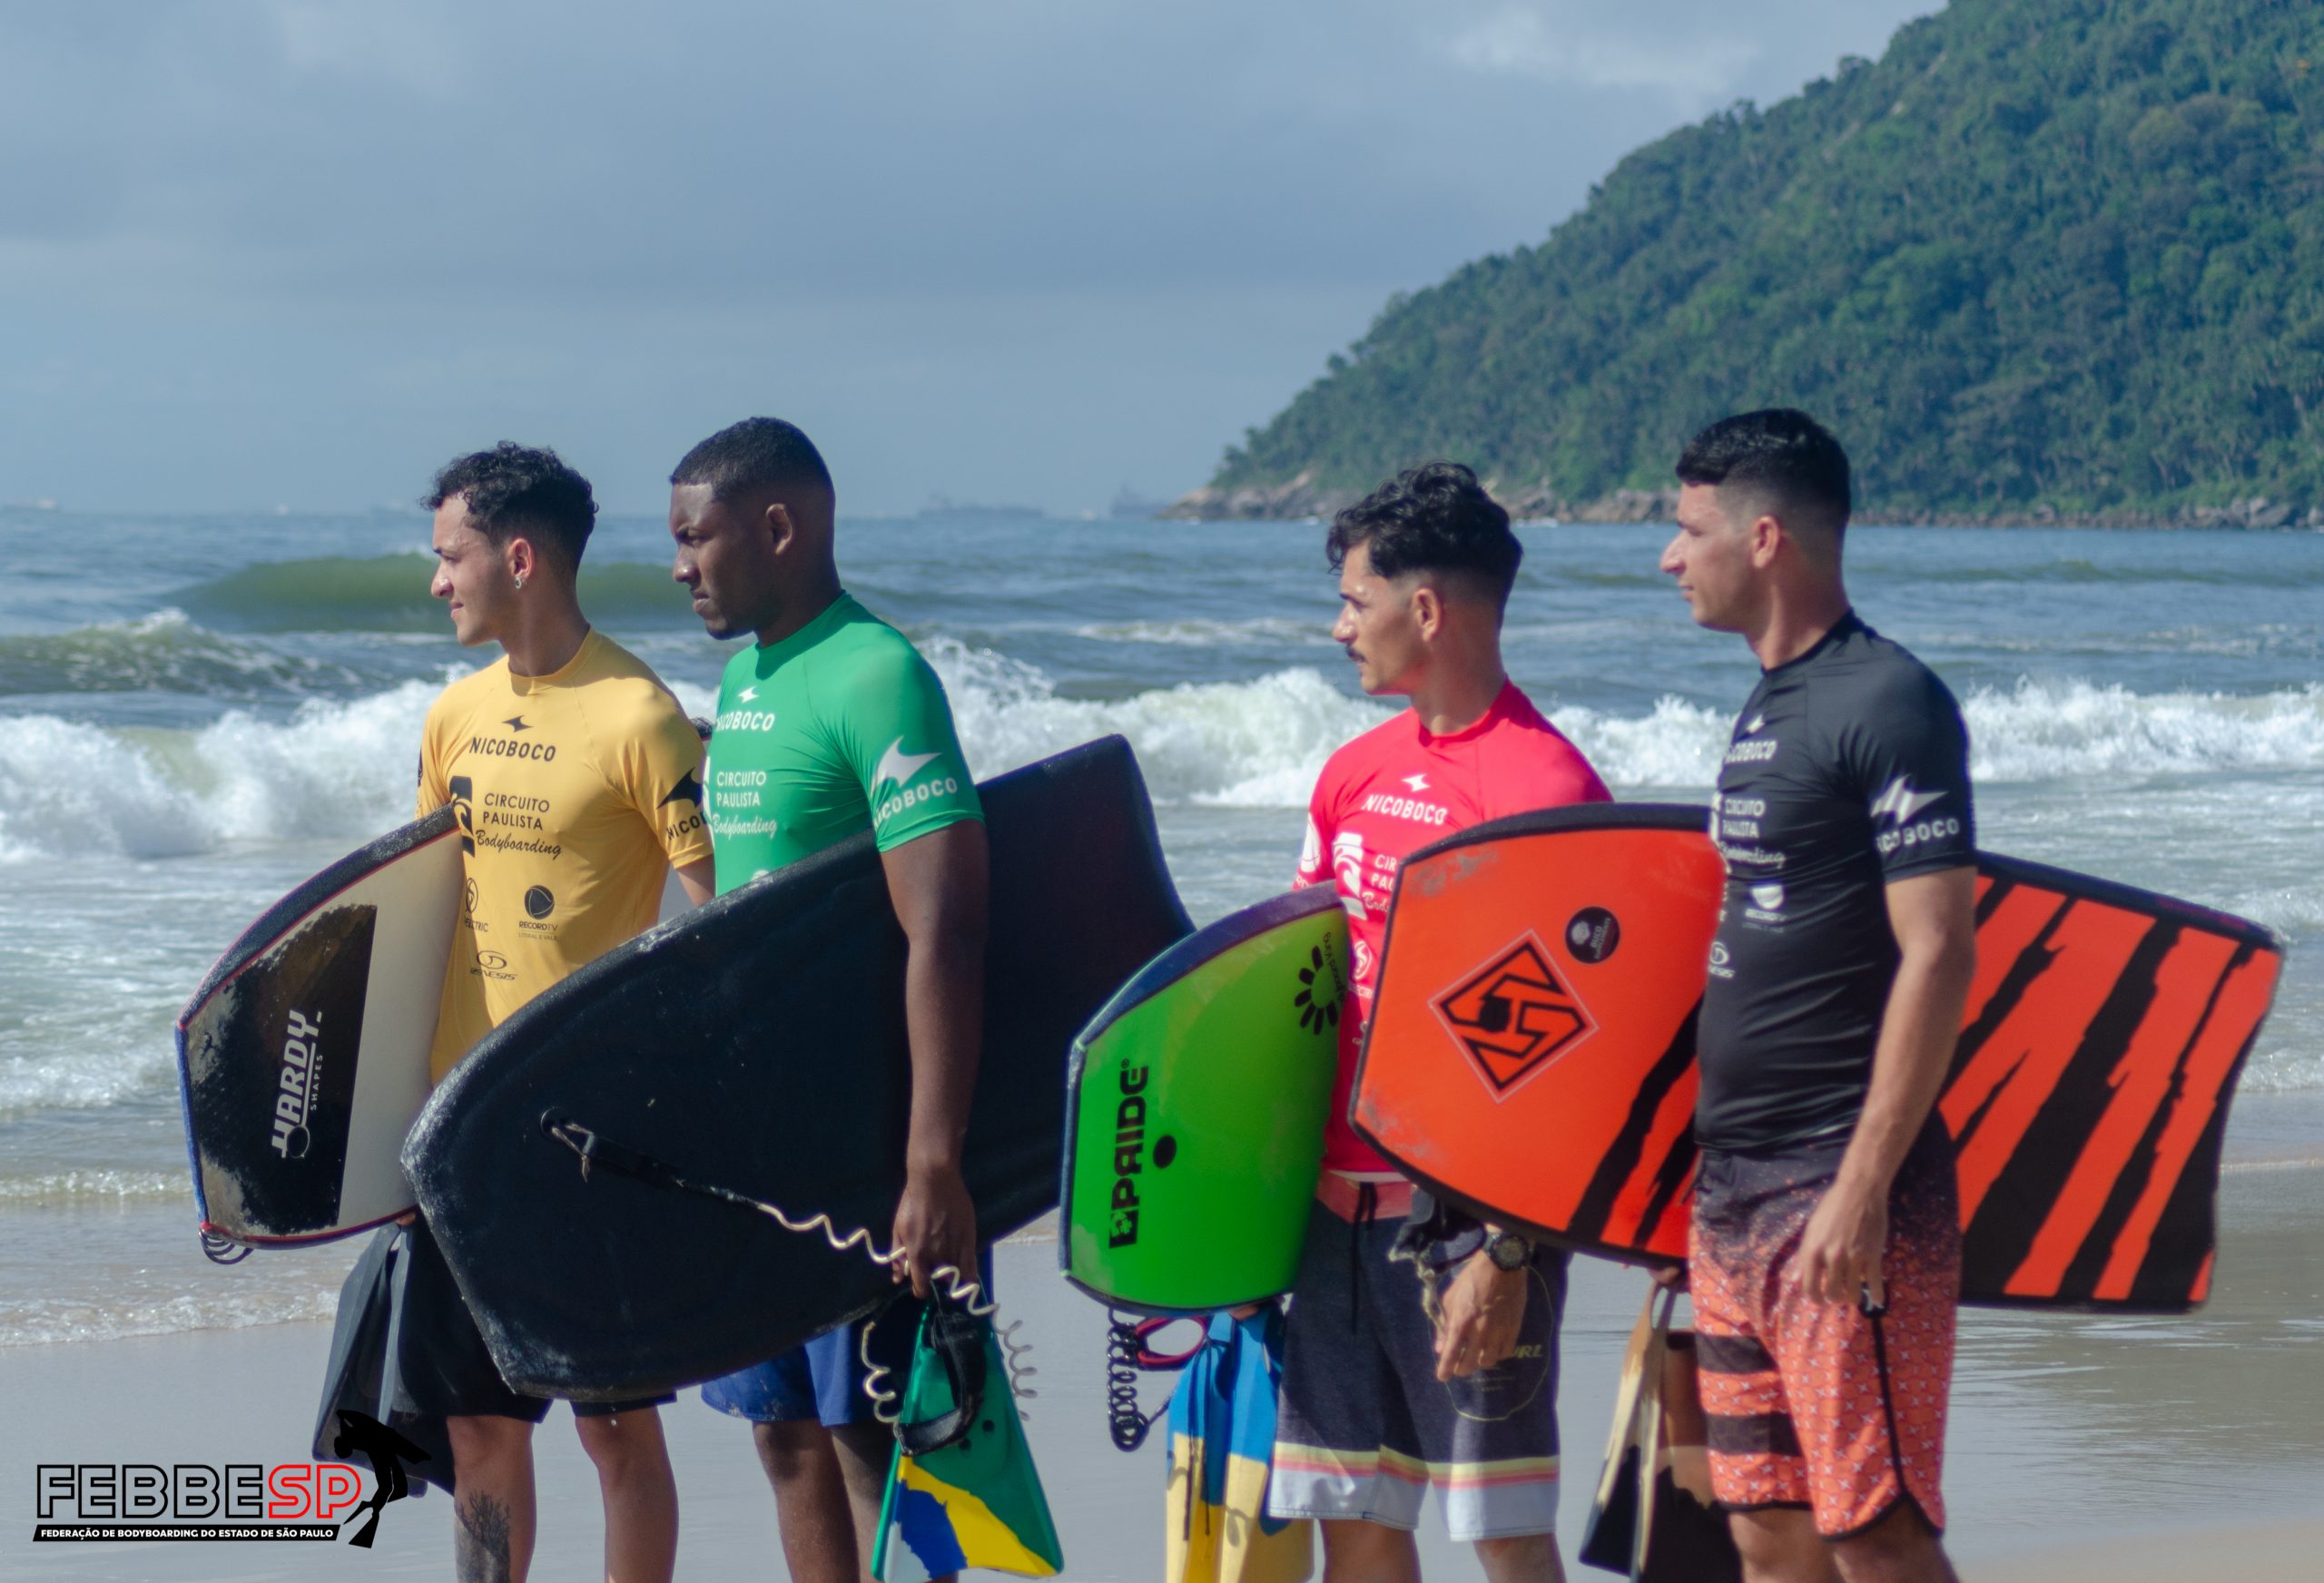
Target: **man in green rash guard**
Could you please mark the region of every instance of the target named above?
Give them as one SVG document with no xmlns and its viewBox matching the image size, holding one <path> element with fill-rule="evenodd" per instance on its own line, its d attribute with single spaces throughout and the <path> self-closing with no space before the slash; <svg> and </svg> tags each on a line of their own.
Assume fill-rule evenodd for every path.
<svg viewBox="0 0 2324 1583">
<path fill-rule="evenodd" d="M 890 1234 L 916 1299 L 927 1297 L 933 1271 L 980 1269 L 973 1207 L 961 1174 L 961 1152 L 980 1048 L 989 859 L 980 804 L 939 679 L 907 639 L 842 590 L 833 559 L 834 488 L 813 444 L 793 425 L 763 417 L 736 424 L 694 447 L 672 475 L 673 573 L 713 637 L 756 636 L 725 668 L 710 752 L 708 807 L 718 889 L 724 893 L 868 829 L 873 832 L 908 950 L 904 997 L 912 1077 L 903 1191 Z M 891 1441 L 862 1389 L 861 1321 L 703 1389 L 708 1404 L 754 1421 L 754 1440 L 774 1490 L 786 1563 L 801 1583 L 867 1578 Z M 891 1307 L 872 1332 L 873 1360 L 905 1380 L 921 1311 L 910 1302 Z"/>
</svg>

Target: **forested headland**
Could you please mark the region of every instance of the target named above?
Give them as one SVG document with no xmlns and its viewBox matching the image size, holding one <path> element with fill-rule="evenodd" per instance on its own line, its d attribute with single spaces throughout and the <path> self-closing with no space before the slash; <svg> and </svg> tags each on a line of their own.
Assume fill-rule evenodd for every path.
<svg viewBox="0 0 2324 1583">
<path fill-rule="evenodd" d="M 1391 299 L 1368 330 L 1277 416 L 1229 449 L 1212 483 L 1179 505 L 1189 516 L 1299 516 L 1333 509 L 1400 466 L 1437 455 L 1470 461 L 1521 513 L 1605 521 L 1665 516 L 1677 448 L 1705 420 L 1750 406 L 1800 405 L 1835 427 L 1858 464 L 1860 518 L 1871 521 L 2324 524 L 2324 6 L 2314 0 L 1955 0 L 1945 11 L 1901 28 L 1880 61 L 1844 58 L 1834 75 L 1766 110 L 1744 102 L 1629 154 L 1541 244 L 1473 261 L 1436 286 Z"/>
</svg>

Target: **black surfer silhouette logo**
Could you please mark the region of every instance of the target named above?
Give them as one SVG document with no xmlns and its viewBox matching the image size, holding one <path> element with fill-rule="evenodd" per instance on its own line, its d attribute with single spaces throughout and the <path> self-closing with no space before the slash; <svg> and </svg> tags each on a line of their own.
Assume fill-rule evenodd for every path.
<svg viewBox="0 0 2324 1583">
<path fill-rule="evenodd" d="M 363 1523 L 350 1541 L 352 1548 L 371 1548 L 386 1505 L 409 1497 L 411 1484 L 404 1464 L 428 1460 L 428 1453 L 392 1428 L 359 1411 L 342 1408 L 336 1411 L 340 1428 L 333 1441 L 333 1454 L 345 1460 L 359 1455 L 370 1464 L 375 1475 L 375 1490 L 360 1509 Z M 357 1519 L 352 1514 L 340 1527 Z"/>
<path fill-rule="evenodd" d="M 1346 992 L 1336 955 L 1319 944 L 1311 949 L 1308 965 L 1299 969 L 1297 978 L 1301 987 L 1292 1000 L 1302 1027 L 1313 1032 L 1321 1032 L 1327 1027 L 1336 1028 Z"/>
<path fill-rule="evenodd" d="M 1551 967 L 1549 954 L 1531 931 L 1430 1003 L 1447 1030 L 1466 1053 L 1496 1097 L 1503 1096 L 1594 1032 L 1597 1026 L 1584 1006 Z"/>
</svg>

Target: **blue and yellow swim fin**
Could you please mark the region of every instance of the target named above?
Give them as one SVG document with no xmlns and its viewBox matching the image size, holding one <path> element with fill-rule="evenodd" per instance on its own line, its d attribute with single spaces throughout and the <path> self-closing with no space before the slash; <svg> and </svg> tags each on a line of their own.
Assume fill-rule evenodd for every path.
<svg viewBox="0 0 2324 1583">
<path fill-rule="evenodd" d="M 1166 1579 L 1170 1583 L 1300 1583 L 1311 1575 L 1313 1523 L 1266 1518 L 1266 1491 L 1272 1470 L 1283 1327 L 1280 1307 L 1271 1305 L 1245 1320 L 1222 1313 L 1212 1316 L 1205 1343 L 1187 1366 L 1170 1401 Z"/>
</svg>

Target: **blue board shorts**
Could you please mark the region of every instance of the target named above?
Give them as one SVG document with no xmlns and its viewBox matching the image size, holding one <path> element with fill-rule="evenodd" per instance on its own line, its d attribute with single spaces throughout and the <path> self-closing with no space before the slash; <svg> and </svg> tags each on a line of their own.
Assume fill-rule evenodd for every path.
<svg viewBox="0 0 2324 1583">
<path fill-rule="evenodd" d="M 828 1427 L 876 1421 L 872 1399 L 864 1390 L 863 1334 L 870 1329 L 872 1362 L 889 1371 L 881 1382 L 885 1389 L 900 1392 L 906 1382 L 927 1302 L 911 1297 L 906 1293 L 867 1317 L 825 1333 L 766 1362 L 704 1383 L 701 1388 L 703 1402 L 717 1411 L 756 1422 L 818 1421 Z M 990 1248 L 980 1251 L 980 1273 L 988 1301 L 993 1290 Z"/>
<path fill-rule="evenodd" d="M 1413 1262 L 1388 1257 L 1403 1222 L 1370 1213 L 1370 1195 L 1353 1222 L 1315 1203 L 1287 1317 L 1268 1515 L 1275 1518 L 1364 1520 L 1407 1530 L 1417 1528 L 1424 1491 L 1435 1487 L 1450 1535 L 1456 1542 L 1553 1533 L 1559 1492 L 1559 1444 L 1555 1415 L 1559 1326 L 1566 1289 L 1567 1254 L 1537 1247 L 1515 1353 L 1494 1368 L 1443 1383 L 1435 1379 L 1434 1333 Z M 1473 1233 L 1417 1250 L 1442 1284 L 1482 1239 Z"/>
</svg>

